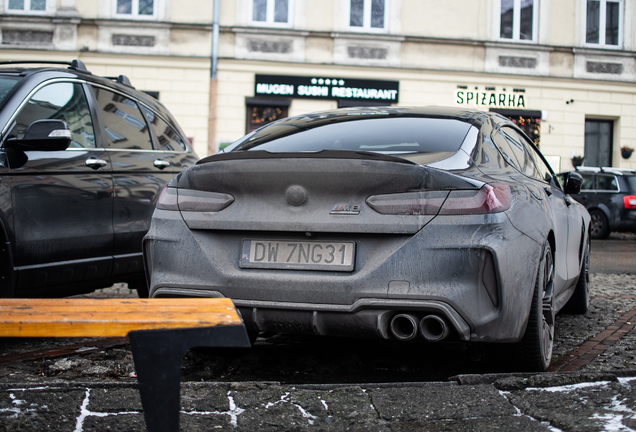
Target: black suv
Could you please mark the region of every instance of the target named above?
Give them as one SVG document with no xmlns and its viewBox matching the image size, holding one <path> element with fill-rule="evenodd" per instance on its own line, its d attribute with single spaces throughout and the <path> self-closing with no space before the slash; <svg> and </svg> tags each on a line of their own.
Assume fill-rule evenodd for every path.
<svg viewBox="0 0 636 432">
<path fill-rule="evenodd" d="M 159 192 L 175 174 L 196 162 L 197 158 L 184 134 L 170 113 L 154 98 L 134 89 L 127 77 L 105 78 L 92 75 L 80 60 L 69 62 L 2 62 L 0 66 L 0 231 L 2 246 L 0 264 L 0 297 L 61 296 L 91 291 L 118 282 L 126 282 L 143 296 L 147 295 L 140 241 L 147 232 Z"/>
<path fill-rule="evenodd" d="M 590 167 L 581 167 L 576 170 L 584 178 L 580 194 L 573 194 L 572 197 L 585 206 L 591 215 L 591 237 L 599 239 L 607 238 L 612 231 L 623 231 L 636 232 L 636 171 L 605 167 L 598 168 Z M 560 173 L 558 177 L 563 178 L 564 173 Z"/>
</svg>

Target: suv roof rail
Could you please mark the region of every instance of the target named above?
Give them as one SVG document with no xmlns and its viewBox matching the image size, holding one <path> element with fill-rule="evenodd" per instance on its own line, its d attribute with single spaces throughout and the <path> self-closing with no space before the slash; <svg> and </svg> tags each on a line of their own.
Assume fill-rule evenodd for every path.
<svg viewBox="0 0 636 432">
<path fill-rule="evenodd" d="M 590 167 L 578 166 L 580 167 L 575 167 L 575 171 L 592 172 L 600 172 L 601 170 L 601 168 L 595 167 Z"/>
<path fill-rule="evenodd" d="M 68 65 L 70 69 L 77 70 L 86 73 L 90 74 L 84 63 L 81 60 L 75 59 L 71 61 L 63 61 L 41 60 L 26 60 L 8 61 L 4 61 L 0 62 L 0 65 L 8 65 L 31 64 L 45 64 L 64 65 Z"/>
<path fill-rule="evenodd" d="M 116 77 L 105 77 L 105 78 L 113 80 L 121 84 L 134 89 L 134 87 L 131 83 L 130 79 L 125 75 L 120 75 Z"/>
<path fill-rule="evenodd" d="M 589 172 L 600 173 L 608 173 L 620 175 L 627 174 L 636 174 L 636 170 L 632 169 L 621 168 L 609 167 L 585 167 L 581 166 L 574 169 L 577 171 Z"/>
</svg>

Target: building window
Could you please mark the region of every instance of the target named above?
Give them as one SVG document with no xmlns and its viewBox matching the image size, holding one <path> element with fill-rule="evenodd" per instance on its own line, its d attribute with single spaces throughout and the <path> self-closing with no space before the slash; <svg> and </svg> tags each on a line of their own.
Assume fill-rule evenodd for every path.
<svg viewBox="0 0 636 432">
<path fill-rule="evenodd" d="M 385 0 L 350 0 L 350 12 L 349 27 L 352 29 L 375 30 L 384 30 L 386 27 L 386 15 L 387 5 Z"/>
<path fill-rule="evenodd" d="M 288 116 L 288 111 L 290 103 L 290 100 L 282 98 L 273 98 L 269 99 L 265 98 L 247 98 L 246 101 L 247 120 L 246 125 L 246 133 L 249 133 L 267 124 Z"/>
<path fill-rule="evenodd" d="M 277 106 L 265 106 L 255 105 L 249 106 L 247 108 L 248 113 L 247 124 L 247 133 L 251 132 L 271 122 L 282 118 L 287 117 L 287 107 Z"/>
<path fill-rule="evenodd" d="M 585 119 L 585 126 L 584 155 L 584 162 L 586 166 L 594 166 L 598 167 L 605 166 L 612 166 L 613 136 L 613 121 L 597 120 L 591 120 Z"/>
<path fill-rule="evenodd" d="M 499 33 L 500 39 L 515 41 L 523 41 L 532 42 L 536 40 L 537 28 L 538 0 L 500 0 L 500 12 L 499 16 L 500 20 Z"/>
<path fill-rule="evenodd" d="M 156 0 L 115 0 L 115 16 L 121 18 L 146 19 L 151 19 L 156 18 Z"/>
<path fill-rule="evenodd" d="M 252 6 L 250 18 L 252 24 L 260 25 L 281 26 L 288 26 L 290 23 L 290 7 L 291 0 L 251 0 L 251 4 Z"/>
<path fill-rule="evenodd" d="M 587 0 L 586 11 L 586 43 L 602 46 L 613 47 L 618 47 L 621 42 L 621 33 L 622 1 L 614 0 Z"/>
<path fill-rule="evenodd" d="M 46 0 L 8 0 L 6 4 L 7 6 L 7 11 L 13 13 L 18 13 L 22 12 L 31 13 L 42 13 L 46 12 Z"/>
</svg>

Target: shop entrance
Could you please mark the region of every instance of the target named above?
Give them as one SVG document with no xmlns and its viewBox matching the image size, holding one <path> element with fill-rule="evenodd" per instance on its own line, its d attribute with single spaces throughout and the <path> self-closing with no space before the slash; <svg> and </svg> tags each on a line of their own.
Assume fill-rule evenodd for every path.
<svg viewBox="0 0 636 432">
<path fill-rule="evenodd" d="M 509 119 L 519 127 L 533 142 L 539 149 L 540 147 L 541 119 L 542 115 L 541 111 L 535 110 L 525 110 L 503 109 L 490 109 L 491 112 L 495 112 Z"/>
<path fill-rule="evenodd" d="M 246 109 L 247 113 L 246 118 L 246 133 L 249 133 L 273 121 L 287 117 L 290 101 L 285 99 L 246 98 Z"/>
</svg>

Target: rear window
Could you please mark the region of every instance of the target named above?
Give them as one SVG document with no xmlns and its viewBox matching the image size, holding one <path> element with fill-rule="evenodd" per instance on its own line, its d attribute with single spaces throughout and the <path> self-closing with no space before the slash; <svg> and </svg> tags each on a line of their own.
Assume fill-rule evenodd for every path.
<svg viewBox="0 0 636 432">
<path fill-rule="evenodd" d="M 607 191 L 619 191 L 618 184 L 616 177 L 612 176 L 598 175 L 596 178 L 596 190 Z"/>
<path fill-rule="evenodd" d="M 10 93 L 12 89 L 13 89 L 20 79 L 19 77 L 0 77 L 0 106 L 3 105 L 5 99 Z"/>
<path fill-rule="evenodd" d="M 232 151 L 251 150 L 263 150 L 271 152 L 318 152 L 324 150 L 341 150 L 375 152 L 391 154 L 457 152 L 470 128 L 471 124 L 454 119 L 400 117 L 364 119 L 327 124 L 309 129 L 303 129 L 286 136 L 255 144 L 245 141 Z"/>
<path fill-rule="evenodd" d="M 632 192 L 636 192 L 636 176 L 627 176 L 625 177 L 629 184 L 630 189 Z"/>
</svg>

